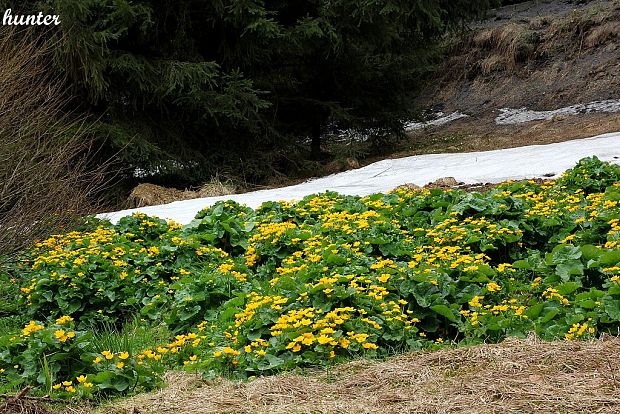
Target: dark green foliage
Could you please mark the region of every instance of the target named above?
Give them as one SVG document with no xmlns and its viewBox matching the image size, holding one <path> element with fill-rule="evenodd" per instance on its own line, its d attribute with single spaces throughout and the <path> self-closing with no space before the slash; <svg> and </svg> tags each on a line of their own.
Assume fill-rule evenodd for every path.
<svg viewBox="0 0 620 414">
<path fill-rule="evenodd" d="M 409 102 L 419 74 L 428 68 L 432 42 L 447 30 L 483 13 L 494 0 L 387 0 L 375 1 L 343 0 L 263 1 L 229 0 L 198 1 L 192 0 L 49 0 L 13 2 L 15 15 L 38 11 L 61 14 L 61 27 L 49 29 L 49 34 L 58 40 L 55 66 L 68 78 L 82 110 L 100 119 L 100 135 L 106 138 L 111 150 L 118 151 L 128 167 L 145 169 L 160 177 L 199 181 L 223 166 L 243 165 L 248 171 L 233 171 L 251 180 L 259 179 L 267 173 L 260 165 L 260 155 L 312 137 L 315 156 L 320 150 L 320 138 L 328 127 L 372 129 L 377 136 L 400 131 L 404 119 L 408 116 Z"/>
</svg>

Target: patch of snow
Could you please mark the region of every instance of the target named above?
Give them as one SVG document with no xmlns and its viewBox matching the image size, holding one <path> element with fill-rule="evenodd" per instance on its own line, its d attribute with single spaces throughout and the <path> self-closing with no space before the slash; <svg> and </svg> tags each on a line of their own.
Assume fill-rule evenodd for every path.
<svg viewBox="0 0 620 414">
<path fill-rule="evenodd" d="M 587 113 L 604 112 L 611 113 L 620 112 L 620 100 L 607 100 L 603 101 L 596 101 L 586 104 L 579 104 L 548 111 L 536 111 L 525 108 L 516 109 L 506 108 L 499 109 L 500 114 L 495 119 L 496 124 L 501 125 L 519 124 L 536 120 L 549 120 L 558 115 L 574 115 Z"/>
<path fill-rule="evenodd" d="M 572 167 L 582 158 L 595 155 L 602 160 L 616 163 L 620 162 L 620 132 L 601 135 L 595 137 L 545 145 L 537 145 L 481 152 L 463 153 L 429 154 L 396 159 L 383 160 L 364 167 L 315 179 L 296 185 L 241 194 L 179 201 L 164 205 L 146 207 L 101 214 L 97 217 L 109 219 L 113 222 L 136 211 L 185 224 L 191 221 L 197 212 L 221 200 L 232 200 L 256 208 L 266 201 L 299 200 L 308 195 L 328 191 L 335 191 L 342 194 L 364 196 L 375 193 L 386 192 L 404 183 L 413 183 L 421 186 L 440 178 L 450 176 L 468 184 L 506 181 L 516 179 L 557 177 L 560 173 Z"/>
<path fill-rule="evenodd" d="M 196 161 L 190 161 L 182 162 L 175 160 L 168 160 L 167 166 L 162 164 L 162 165 L 152 167 L 149 169 L 145 169 L 140 167 L 136 167 L 133 173 L 133 177 L 138 178 L 145 178 L 154 176 L 162 173 L 170 169 L 170 167 L 177 170 L 187 170 L 198 167 L 199 163 Z"/>
<path fill-rule="evenodd" d="M 468 117 L 468 115 L 459 112 L 455 112 L 449 115 L 446 115 L 442 112 L 438 112 L 434 114 L 434 119 L 429 120 L 424 122 L 410 122 L 406 124 L 404 129 L 408 132 L 421 129 L 430 126 L 441 126 L 459 119 L 464 117 Z"/>
</svg>

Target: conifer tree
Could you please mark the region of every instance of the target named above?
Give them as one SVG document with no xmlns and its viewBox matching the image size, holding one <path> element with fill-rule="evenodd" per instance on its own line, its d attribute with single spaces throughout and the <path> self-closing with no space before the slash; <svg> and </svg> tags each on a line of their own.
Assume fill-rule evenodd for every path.
<svg viewBox="0 0 620 414">
<path fill-rule="evenodd" d="M 288 140 L 311 137 L 314 156 L 320 154 L 320 137 L 328 126 L 389 131 L 398 131 L 410 108 L 409 99 L 415 88 L 417 75 L 427 67 L 431 44 L 447 30 L 483 13 L 495 0 L 92 0 L 4 0 L 4 6 L 13 6 L 13 15 L 40 11 L 61 16 L 61 26 L 47 29 L 46 34 L 58 42 L 54 66 L 69 82 L 80 110 L 98 117 L 101 133 L 111 150 L 119 151 L 128 166 L 165 175 L 171 173 L 194 180 L 204 179 L 214 167 L 238 159 L 248 159 L 264 149 L 277 148 Z"/>
</svg>

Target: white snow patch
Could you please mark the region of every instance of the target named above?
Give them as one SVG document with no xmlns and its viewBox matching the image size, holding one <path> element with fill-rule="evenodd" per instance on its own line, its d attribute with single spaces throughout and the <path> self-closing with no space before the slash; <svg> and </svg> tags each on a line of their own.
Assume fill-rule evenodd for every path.
<svg viewBox="0 0 620 414">
<path fill-rule="evenodd" d="M 440 178 L 450 176 L 468 184 L 506 181 L 512 179 L 556 177 L 566 170 L 572 167 L 582 158 L 595 155 L 602 160 L 616 163 L 620 162 L 620 132 L 601 135 L 595 137 L 545 145 L 537 145 L 481 152 L 418 155 L 399 159 L 387 159 L 372 164 L 365 167 L 311 180 L 297 185 L 242 194 L 179 201 L 168 204 L 101 214 L 97 217 L 107 218 L 114 222 L 137 211 L 150 215 L 172 220 L 184 224 L 189 223 L 198 211 L 213 204 L 218 201 L 231 199 L 254 208 L 267 201 L 291 200 L 299 200 L 308 195 L 330 190 L 346 195 L 355 195 L 364 196 L 375 193 L 386 192 L 404 183 L 413 183 L 421 186 Z"/>
<path fill-rule="evenodd" d="M 579 104 L 548 111 L 536 111 L 525 108 L 516 109 L 506 108 L 499 109 L 500 114 L 495 119 L 496 124 L 503 125 L 518 124 L 538 120 L 549 120 L 558 115 L 573 115 L 600 112 L 605 112 L 609 113 L 620 112 L 620 100 L 607 100 L 603 101 L 596 101 L 586 104 Z"/>
<path fill-rule="evenodd" d="M 458 112 L 454 112 L 450 115 L 446 115 L 442 112 L 438 112 L 434 114 L 434 119 L 423 122 L 410 122 L 404 125 L 404 129 L 408 132 L 424 128 L 430 126 L 440 126 L 452 122 L 456 120 L 464 117 L 468 117 L 468 115 Z"/>
</svg>

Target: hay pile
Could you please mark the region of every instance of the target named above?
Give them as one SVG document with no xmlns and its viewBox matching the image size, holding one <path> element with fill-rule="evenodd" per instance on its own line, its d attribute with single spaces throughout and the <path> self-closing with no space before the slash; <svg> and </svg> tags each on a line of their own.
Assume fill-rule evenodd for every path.
<svg viewBox="0 0 620 414">
<path fill-rule="evenodd" d="M 338 366 L 329 372 L 315 372 L 305 376 L 289 374 L 265 377 L 244 383 L 221 380 L 211 383 L 204 382 L 194 375 L 179 373 L 168 373 L 169 387 L 156 393 L 141 395 L 100 408 L 99 412 L 109 414 L 177 414 L 246 413 L 250 414 L 321 413 L 535 413 L 620 413 L 620 360 L 617 356 L 620 340 L 612 336 L 589 342 L 540 342 L 533 338 L 525 340 L 510 339 L 501 344 L 475 346 L 395 357 L 385 362 L 357 361 Z"/>
<path fill-rule="evenodd" d="M 148 206 L 167 204 L 177 201 L 206 197 L 221 196 L 235 194 L 238 190 L 235 185 L 229 182 L 222 182 L 218 180 L 214 180 L 204 184 L 195 191 L 163 187 L 158 185 L 147 183 L 140 184 L 133 189 L 128 198 L 127 203 L 130 208 L 138 208 Z"/>
</svg>

